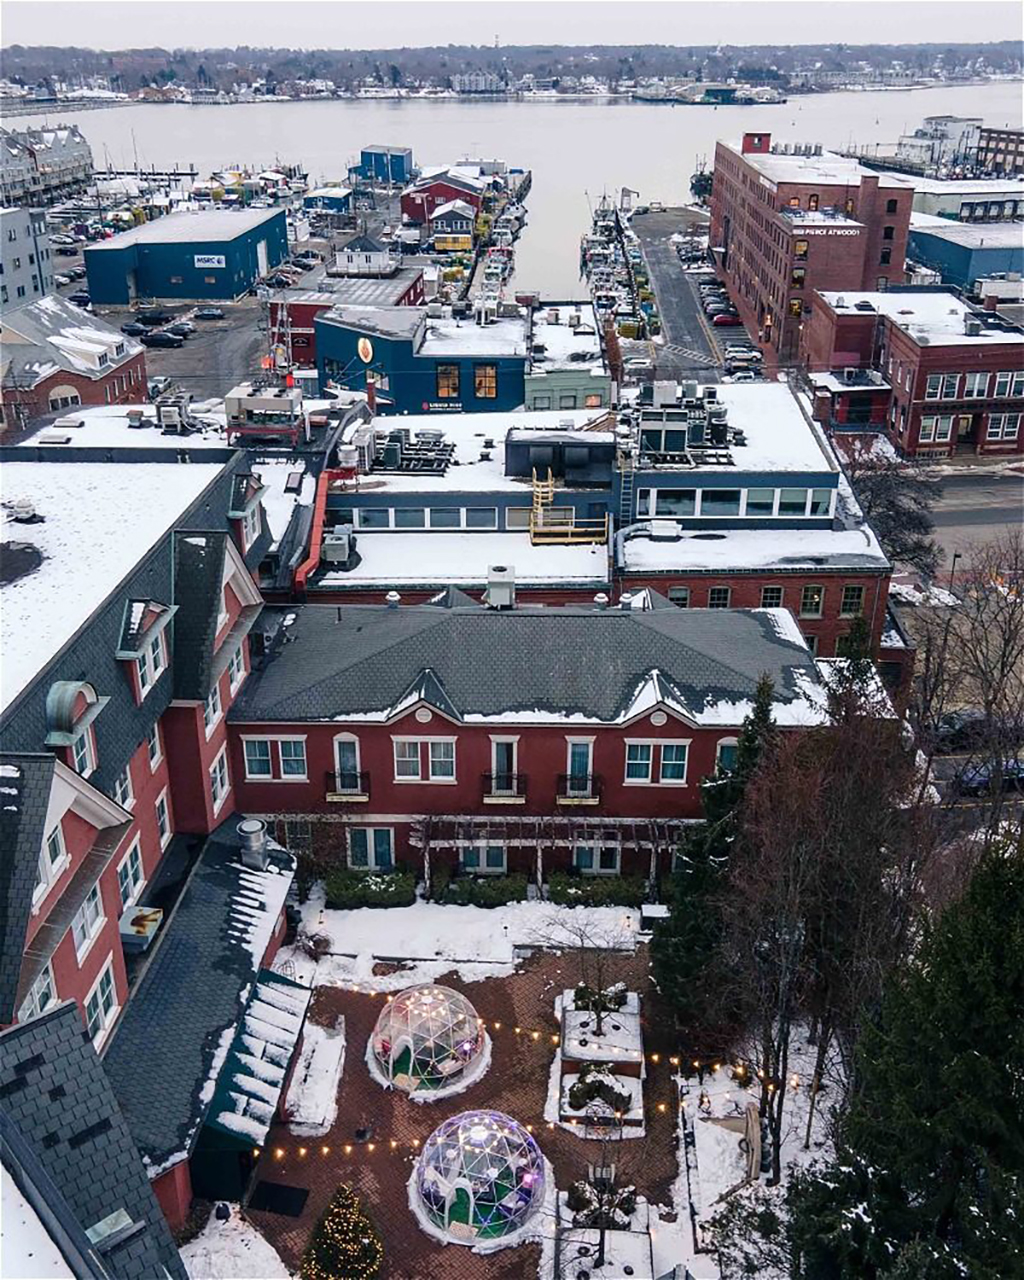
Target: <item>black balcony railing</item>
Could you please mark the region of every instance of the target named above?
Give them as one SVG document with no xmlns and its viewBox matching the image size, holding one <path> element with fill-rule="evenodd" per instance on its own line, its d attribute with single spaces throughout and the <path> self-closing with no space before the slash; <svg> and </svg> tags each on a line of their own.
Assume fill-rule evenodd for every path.
<svg viewBox="0 0 1024 1280">
<path fill-rule="evenodd" d="M 556 794 L 559 799 L 572 800 L 600 799 L 602 792 L 603 780 L 599 775 L 593 774 L 584 775 L 571 773 L 558 775 Z"/>
<path fill-rule="evenodd" d="M 369 795 L 369 771 L 339 771 L 331 770 L 325 774 L 325 786 L 328 793 L 334 794 Z"/>
<path fill-rule="evenodd" d="M 518 773 L 502 772 L 496 773 L 491 772 L 483 774 L 483 795 L 490 797 L 525 797 L 526 793 L 527 779 L 525 775 Z"/>
</svg>

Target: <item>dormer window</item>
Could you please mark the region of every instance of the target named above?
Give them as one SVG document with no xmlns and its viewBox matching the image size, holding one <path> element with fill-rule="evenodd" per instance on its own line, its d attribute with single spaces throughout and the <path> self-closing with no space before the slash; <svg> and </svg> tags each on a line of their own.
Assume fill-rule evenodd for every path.
<svg viewBox="0 0 1024 1280">
<path fill-rule="evenodd" d="M 129 664 L 133 671 L 136 697 L 140 703 L 146 698 L 169 663 L 169 647 L 166 629 L 176 610 L 176 606 L 169 606 L 155 601 L 134 599 L 127 602 L 122 625 L 120 644 L 115 656 Z"/>
<path fill-rule="evenodd" d="M 243 517 L 242 526 L 243 548 L 247 551 L 257 539 L 261 531 L 261 511 L 260 504 L 255 504 Z"/>
<path fill-rule="evenodd" d="M 75 736 L 71 746 L 71 752 L 73 765 L 77 773 L 84 778 L 90 776 L 96 766 L 96 757 L 95 746 L 91 726 L 87 726 Z"/>
<path fill-rule="evenodd" d="M 139 685 L 142 698 L 146 696 L 167 666 L 166 652 L 164 636 L 162 630 L 154 639 L 146 643 L 136 662 Z"/>
<path fill-rule="evenodd" d="M 115 351 L 115 356 L 120 357 L 125 354 L 125 345 L 122 341 L 116 344 L 114 351 Z"/>
<path fill-rule="evenodd" d="M 100 352 L 97 357 L 97 363 L 100 368 L 105 367 L 109 362 L 109 355 L 105 352 Z"/>
</svg>

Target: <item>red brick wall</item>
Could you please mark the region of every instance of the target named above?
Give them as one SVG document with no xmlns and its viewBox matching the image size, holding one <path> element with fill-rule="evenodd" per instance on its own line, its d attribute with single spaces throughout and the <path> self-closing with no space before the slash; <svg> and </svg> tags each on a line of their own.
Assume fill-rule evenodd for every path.
<svg viewBox="0 0 1024 1280">
<path fill-rule="evenodd" d="M 71 386 L 77 391 L 82 406 L 93 406 L 119 403 L 143 403 L 147 397 L 147 379 L 144 353 L 140 353 L 117 366 L 101 377 L 91 378 L 81 374 L 63 371 L 52 376 L 31 389 L 13 390 L 5 387 L 4 400 L 6 406 L 20 405 L 28 420 L 51 412 L 48 396 L 58 387 Z M 14 418 L 14 409 L 8 409 L 9 417 Z"/>
<path fill-rule="evenodd" d="M 183 1228 L 187 1219 L 192 1199 L 192 1187 L 188 1160 L 182 1160 L 167 1171 L 152 1180 L 151 1185 L 159 1205 L 173 1232 Z"/>
</svg>

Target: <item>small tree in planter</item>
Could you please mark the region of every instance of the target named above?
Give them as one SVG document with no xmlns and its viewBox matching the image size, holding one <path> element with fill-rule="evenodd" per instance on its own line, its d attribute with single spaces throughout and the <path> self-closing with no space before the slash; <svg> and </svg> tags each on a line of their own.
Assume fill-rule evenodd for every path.
<svg viewBox="0 0 1024 1280">
<path fill-rule="evenodd" d="M 607 1004 L 602 997 L 621 988 L 623 1004 L 626 994 L 623 984 L 605 984 L 609 965 L 616 957 L 616 953 L 628 949 L 632 941 L 626 930 L 616 926 L 595 925 L 585 914 L 576 919 L 576 912 L 549 917 L 534 936 L 539 945 L 556 949 L 575 948 L 579 963 L 579 979 L 576 990 L 590 993 L 596 999 L 596 1005 L 581 1006 L 576 1002 L 576 1008 L 592 1008 L 595 1015 L 595 1031 L 598 1036 L 604 1033 L 603 1017 L 622 1005 Z"/>
<path fill-rule="evenodd" d="M 578 1080 L 569 1088 L 568 1099 L 570 1107 L 576 1111 L 584 1111 L 593 1103 L 602 1102 L 615 1113 L 622 1113 L 630 1108 L 632 1101 L 631 1094 L 620 1086 L 607 1064 L 585 1063 L 581 1068 Z"/>
<path fill-rule="evenodd" d="M 373 1225 L 361 1209 L 358 1199 L 349 1186 L 340 1186 L 317 1226 L 300 1265 L 301 1280 L 372 1280 L 379 1275 L 384 1255 L 383 1246 Z"/>
<path fill-rule="evenodd" d="M 637 1194 L 635 1186 L 631 1184 L 620 1188 L 602 1181 L 596 1186 L 584 1178 L 572 1184 L 567 1194 L 567 1206 L 573 1213 L 573 1225 L 577 1227 L 628 1230 L 636 1208 Z"/>
</svg>

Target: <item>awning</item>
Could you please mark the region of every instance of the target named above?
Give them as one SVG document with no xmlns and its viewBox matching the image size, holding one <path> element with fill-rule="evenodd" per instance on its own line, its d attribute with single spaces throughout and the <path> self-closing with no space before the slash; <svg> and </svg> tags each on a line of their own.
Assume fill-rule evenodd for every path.
<svg viewBox="0 0 1024 1280">
<path fill-rule="evenodd" d="M 273 1121 L 288 1074 L 288 1069 L 300 1038 L 312 989 L 264 968 L 259 974 L 219 1074 L 205 1125 L 239 1139 L 248 1145 L 262 1145 Z"/>
</svg>

